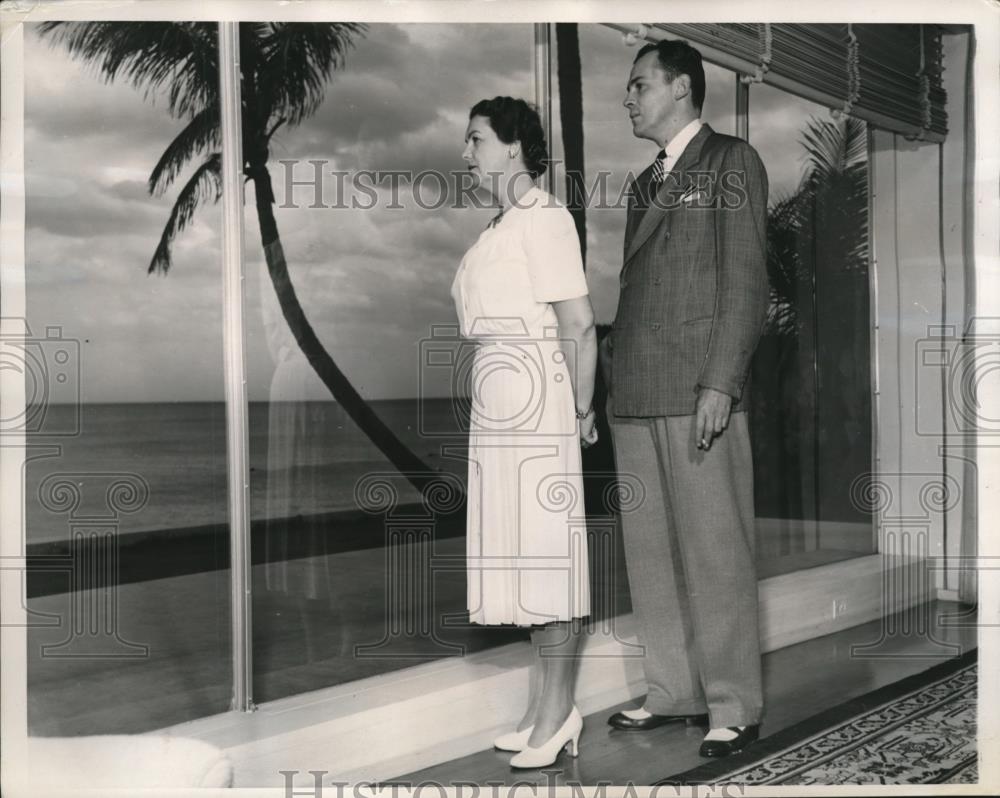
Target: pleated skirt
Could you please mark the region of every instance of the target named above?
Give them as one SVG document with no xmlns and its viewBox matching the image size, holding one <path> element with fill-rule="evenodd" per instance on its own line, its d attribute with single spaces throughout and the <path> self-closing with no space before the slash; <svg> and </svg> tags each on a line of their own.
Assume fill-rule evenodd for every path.
<svg viewBox="0 0 1000 798">
<path fill-rule="evenodd" d="M 471 621 L 478 624 L 527 626 L 588 616 L 590 605 L 587 537 L 581 455 L 573 394 L 561 351 L 555 341 L 536 341 L 486 343 L 477 349 L 472 365 L 467 518 L 468 607 Z"/>
</svg>

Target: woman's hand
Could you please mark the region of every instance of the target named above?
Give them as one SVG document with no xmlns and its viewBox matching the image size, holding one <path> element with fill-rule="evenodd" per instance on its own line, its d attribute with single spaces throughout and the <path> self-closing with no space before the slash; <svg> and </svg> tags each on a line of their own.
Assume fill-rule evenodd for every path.
<svg viewBox="0 0 1000 798">
<path fill-rule="evenodd" d="M 598 436 L 596 425 L 596 412 L 591 408 L 585 417 L 578 421 L 581 444 L 583 448 L 587 448 L 597 442 Z"/>
<path fill-rule="evenodd" d="M 581 445 L 585 448 L 597 442 L 597 432 L 595 428 L 596 415 L 592 406 L 596 374 L 597 354 L 597 342 L 593 311 L 589 295 L 551 303 L 557 315 L 559 336 L 574 395 Z M 581 407 L 588 407 L 587 415 L 582 415 Z"/>
</svg>

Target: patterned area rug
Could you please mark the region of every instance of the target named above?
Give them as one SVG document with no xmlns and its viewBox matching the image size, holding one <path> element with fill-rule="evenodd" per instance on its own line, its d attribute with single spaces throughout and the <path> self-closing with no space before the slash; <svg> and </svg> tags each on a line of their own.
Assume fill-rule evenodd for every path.
<svg viewBox="0 0 1000 798">
<path fill-rule="evenodd" d="M 957 658 L 843 704 L 759 741 L 744 752 L 673 776 L 660 782 L 665 785 L 735 783 L 751 785 L 827 785 L 976 783 L 978 779 L 976 740 L 977 653 L 975 649 Z"/>
</svg>

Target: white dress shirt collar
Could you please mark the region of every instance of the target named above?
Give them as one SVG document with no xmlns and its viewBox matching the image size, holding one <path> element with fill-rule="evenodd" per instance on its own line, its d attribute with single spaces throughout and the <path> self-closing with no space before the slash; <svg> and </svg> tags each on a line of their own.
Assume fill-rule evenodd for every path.
<svg viewBox="0 0 1000 798">
<path fill-rule="evenodd" d="M 691 121 L 674 136 L 667 144 L 665 148 L 665 154 L 666 166 L 668 169 L 672 167 L 690 142 L 698 133 L 703 123 L 699 117 Z"/>
</svg>

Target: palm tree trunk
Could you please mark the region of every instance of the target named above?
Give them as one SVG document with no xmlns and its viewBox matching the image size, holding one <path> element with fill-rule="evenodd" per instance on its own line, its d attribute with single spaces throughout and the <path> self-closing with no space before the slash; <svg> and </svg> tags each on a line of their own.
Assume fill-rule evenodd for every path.
<svg viewBox="0 0 1000 798">
<path fill-rule="evenodd" d="M 375 445 L 418 491 L 422 492 L 434 480 L 435 472 L 410 450 L 375 413 L 332 359 L 316 335 L 301 306 L 290 278 L 272 207 L 273 195 L 270 179 L 265 167 L 253 173 L 258 218 L 267 267 L 284 318 L 299 347 L 319 377 L 350 417 Z"/>
<path fill-rule="evenodd" d="M 567 207 L 573 217 L 578 233 L 584 265 L 586 262 L 586 248 L 587 242 L 586 227 L 583 120 L 581 64 L 577 25 L 573 23 L 556 23 L 557 52 L 557 71 L 560 100 L 560 112 L 566 172 Z"/>
</svg>

